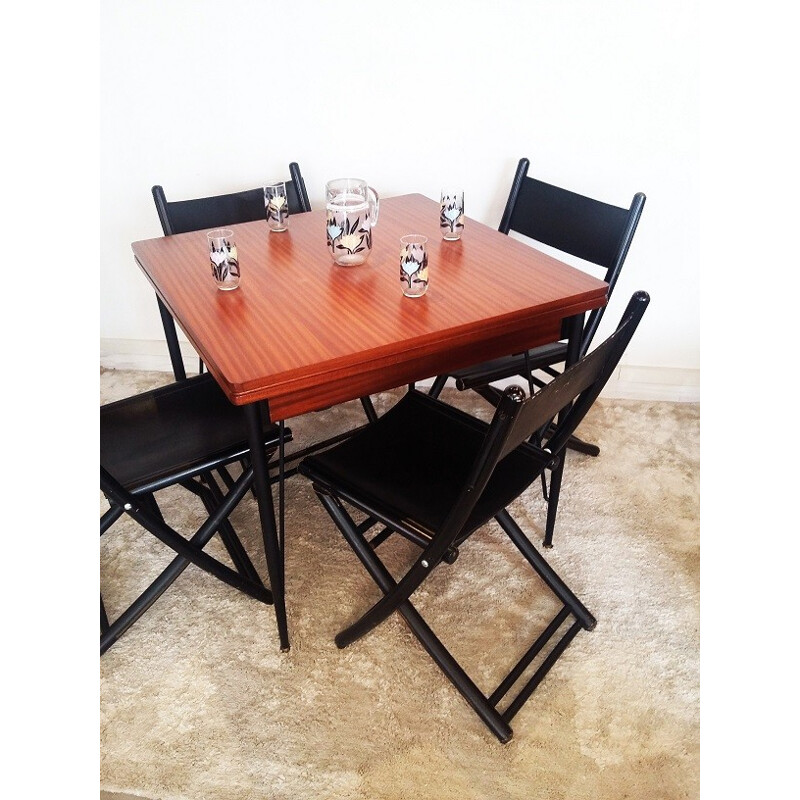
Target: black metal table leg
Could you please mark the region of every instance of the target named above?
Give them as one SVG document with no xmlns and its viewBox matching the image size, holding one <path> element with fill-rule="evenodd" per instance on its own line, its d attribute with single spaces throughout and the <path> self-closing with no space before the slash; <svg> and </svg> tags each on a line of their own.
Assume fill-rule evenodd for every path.
<svg viewBox="0 0 800 800">
<path fill-rule="evenodd" d="M 274 603 L 281 650 L 285 652 L 290 648 L 286 615 L 283 558 L 276 526 L 275 514 L 266 456 L 263 443 L 261 403 L 250 403 L 243 407 L 247 422 L 251 457 L 254 474 L 254 488 L 258 506 L 271 589 Z"/>
<path fill-rule="evenodd" d="M 176 380 L 186 380 L 186 374 L 174 320 L 161 299 L 157 297 L 159 310 L 161 318 L 174 375 Z"/>
<path fill-rule="evenodd" d="M 567 322 L 568 328 L 566 363 L 567 368 L 579 360 L 585 313 L 579 313 L 569 318 Z"/>
</svg>

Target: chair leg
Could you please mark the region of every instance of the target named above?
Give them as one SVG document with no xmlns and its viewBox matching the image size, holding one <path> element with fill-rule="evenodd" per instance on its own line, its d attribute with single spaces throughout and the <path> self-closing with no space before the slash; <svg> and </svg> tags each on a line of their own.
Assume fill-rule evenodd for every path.
<svg viewBox="0 0 800 800">
<path fill-rule="evenodd" d="M 573 435 L 569 439 L 567 443 L 567 447 L 578 452 L 594 457 L 599 456 L 600 452 L 599 446 L 585 441 Z"/>
<path fill-rule="evenodd" d="M 239 573 L 251 580 L 262 585 L 263 583 L 228 519 L 222 519 L 218 533 L 235 567 Z M 207 472 L 201 475 L 202 480 L 193 478 L 180 481 L 180 485 L 198 497 L 209 514 L 213 513 L 225 499 L 211 473 Z M 228 491 L 234 487 L 235 481 L 228 486 Z M 160 514 L 154 500 L 155 511 Z"/>
<path fill-rule="evenodd" d="M 551 489 L 555 485 L 555 494 L 548 492 L 544 471 L 541 476 L 542 494 L 548 507 L 544 545 L 551 548 L 557 510 L 558 499 L 563 471 L 563 463 L 566 455 L 565 451 L 559 461 L 559 465 L 554 471 L 551 480 Z M 584 441 L 572 435 L 567 442 L 567 448 L 595 457 L 599 456 L 600 450 L 598 446 Z M 531 441 L 536 444 L 541 443 L 532 436 Z"/>
<path fill-rule="evenodd" d="M 160 574 L 119 617 L 102 632 L 100 650 L 101 655 L 110 648 L 161 596 L 175 581 L 189 565 L 192 561 L 180 555 L 173 559 L 170 563 Z M 193 547 L 202 548 L 212 537 L 215 531 L 201 529 L 187 543 Z M 263 589 L 265 595 L 256 598 L 267 604 L 271 602 L 271 594 L 268 589 Z M 259 577 L 257 584 L 264 588 Z"/>
<path fill-rule="evenodd" d="M 547 502 L 547 511 L 545 532 L 545 536 L 543 542 L 543 546 L 547 548 L 552 548 L 553 544 L 553 536 L 558 508 L 559 499 L 566 452 L 562 452 L 561 456 L 553 468 L 551 473 L 550 484 Z"/>
<path fill-rule="evenodd" d="M 549 502 L 549 497 L 545 472 L 543 471 L 540 477 L 543 498 L 546 503 Z"/>
<path fill-rule="evenodd" d="M 100 535 L 101 537 L 118 519 L 124 515 L 124 510 L 121 506 L 111 505 L 109 509 L 100 517 Z"/>
<path fill-rule="evenodd" d="M 591 631 L 596 625 L 596 620 L 576 596 L 535 548 L 507 510 L 502 510 L 495 519 L 529 563 L 558 598 L 581 623 L 582 627 Z"/>
<path fill-rule="evenodd" d="M 371 399 L 368 395 L 360 398 L 360 401 L 369 422 L 374 422 L 377 420 L 378 416 Z"/>
<path fill-rule="evenodd" d="M 505 744 L 514 736 L 510 725 L 487 699 L 436 636 L 407 598 L 396 607 L 428 653 L 473 709 L 497 738 Z M 373 579 L 385 595 L 396 589 L 397 583 L 370 546 L 356 530 L 356 525 L 343 506 L 327 495 L 319 495 L 321 501 Z M 336 636 L 337 646 L 344 647 Z"/>
<path fill-rule="evenodd" d="M 418 568 L 419 560 L 408 572 L 398 585 L 392 579 L 393 584 L 376 603 L 365 612 L 358 620 L 336 635 L 335 641 L 340 650 L 365 635 L 390 616 L 410 596 L 429 574 L 429 568 Z M 374 554 L 374 549 L 358 530 L 357 526 L 340 501 L 328 494 L 318 491 L 318 497 L 344 536 L 348 543 L 369 571 L 375 559 L 380 562 Z"/>
<path fill-rule="evenodd" d="M 104 654 L 159 598 L 175 581 L 190 563 L 187 559 L 180 557 L 175 557 L 163 572 L 129 605 L 127 609 L 118 616 L 116 620 L 102 631 L 100 642 L 100 655 Z"/>
<path fill-rule="evenodd" d="M 489 701 L 449 652 L 409 601 L 406 601 L 399 606 L 398 610 L 427 652 L 485 724 L 501 743 L 508 743 L 513 737 L 513 732 L 508 722 Z"/>
<path fill-rule="evenodd" d="M 434 398 L 438 398 L 446 383 L 448 375 L 441 375 L 436 377 L 429 391 L 428 395 Z"/>
<path fill-rule="evenodd" d="M 595 620 L 579 600 L 541 556 L 507 512 L 503 511 L 495 518 L 535 571 L 563 604 L 563 608 L 539 636 L 489 697 L 485 696 L 435 634 L 411 603 L 408 593 L 402 592 L 393 608 L 401 614 L 423 647 L 492 733 L 504 744 L 514 736 L 509 722 L 529 698 L 579 631 L 583 628 L 593 629 Z M 363 535 L 364 524 L 358 526 L 338 498 L 318 491 L 321 502 L 365 568 L 386 598 L 396 594 L 405 578 L 398 584 Z M 571 614 L 575 619 L 546 654 L 532 675 L 502 712 L 496 707 L 563 626 Z M 347 646 L 351 640 L 342 640 L 341 633 L 336 638 L 337 647 Z"/>
<path fill-rule="evenodd" d="M 100 625 L 101 635 L 110 627 L 109 622 L 102 597 L 102 593 L 100 596 Z"/>
<path fill-rule="evenodd" d="M 525 684 L 503 713 L 504 719 L 509 720 L 514 716 L 528 699 L 582 627 L 579 621 L 575 621 L 553 648 L 529 681 Z"/>
<path fill-rule="evenodd" d="M 149 493 L 138 496 L 142 505 L 162 523 L 165 521 L 160 508 L 153 493 Z"/>
<path fill-rule="evenodd" d="M 224 519 L 220 526 L 219 534 L 237 570 L 243 575 L 257 583 L 263 583 L 249 556 L 228 519 Z M 213 503 L 205 505 L 209 514 L 223 502 L 224 498 L 212 474 L 205 475 L 207 486 L 210 494 L 213 498 Z"/>
<path fill-rule="evenodd" d="M 234 481 L 228 469 L 223 466 L 218 469 L 217 471 L 228 491 L 233 485 Z M 249 465 L 247 460 L 243 458 L 239 462 L 240 466 L 243 472 Z"/>
<path fill-rule="evenodd" d="M 497 407 L 502 397 L 502 393 L 496 387 L 489 385 L 476 388 L 475 386 L 474 391 L 482 397 L 494 407 Z"/>
<path fill-rule="evenodd" d="M 111 624 L 101 637 L 101 654 L 107 650 L 163 593 L 191 562 L 231 586 L 264 603 L 272 603 L 272 594 L 264 586 L 246 578 L 205 553 L 202 549 L 218 529 L 222 520 L 227 517 L 249 489 L 253 479 L 251 473 L 244 474 L 239 479 L 234 490 L 227 495 L 224 501 L 188 541 L 182 537 L 150 511 L 147 502 L 140 504 L 138 498 L 125 490 L 101 468 L 101 488 L 112 506 L 122 507 L 133 519 L 161 541 L 179 554 L 160 575 L 115 622 Z"/>
<path fill-rule="evenodd" d="M 597 445 L 587 442 L 574 435 L 573 435 L 568 438 L 567 447 L 570 449 L 594 457 L 599 456 L 600 450 Z M 547 435 L 551 434 L 554 427 L 552 424 L 547 431 Z"/>
</svg>

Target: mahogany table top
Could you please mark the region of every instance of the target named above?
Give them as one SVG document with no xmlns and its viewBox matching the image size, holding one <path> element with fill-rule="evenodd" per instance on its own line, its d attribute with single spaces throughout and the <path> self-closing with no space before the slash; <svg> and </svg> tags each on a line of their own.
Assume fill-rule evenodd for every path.
<svg viewBox="0 0 800 800">
<path fill-rule="evenodd" d="M 205 230 L 134 242 L 132 247 L 137 263 L 231 401 L 238 405 L 266 399 L 272 420 L 280 420 L 559 339 L 561 318 L 605 305 L 607 284 L 528 245 L 467 217 L 461 241 L 443 242 L 439 229 L 439 203 L 418 194 L 381 199 L 379 221 L 373 232 L 373 251 L 364 266 L 335 266 L 326 247 L 325 210 L 290 216 L 288 232 L 270 233 L 265 220 L 233 225 L 241 272 L 240 288 L 220 292 L 212 279 Z M 421 299 L 403 296 L 399 276 L 400 236 L 418 232 L 428 236 L 429 289 Z"/>
</svg>

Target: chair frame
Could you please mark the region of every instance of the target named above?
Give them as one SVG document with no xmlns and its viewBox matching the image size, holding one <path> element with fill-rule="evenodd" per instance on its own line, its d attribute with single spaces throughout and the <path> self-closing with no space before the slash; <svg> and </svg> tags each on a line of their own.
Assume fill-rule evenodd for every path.
<svg viewBox="0 0 800 800">
<path fill-rule="evenodd" d="M 178 554 L 149 586 L 111 622 L 107 614 L 101 592 L 101 625 L 100 654 L 105 653 L 156 601 L 190 564 L 194 564 L 232 587 L 265 604 L 273 604 L 273 594 L 264 584 L 228 519 L 229 515 L 253 486 L 254 470 L 249 458 L 249 448 L 244 442 L 244 426 L 243 422 L 243 442 L 202 456 L 199 460 L 185 461 L 179 457 L 171 460 L 171 447 L 163 442 L 163 460 L 153 472 L 124 486 L 101 462 L 100 487 L 110 506 L 100 519 L 100 536 L 104 535 L 123 515 L 128 515 L 142 528 Z M 177 484 L 201 499 L 208 516 L 188 540 L 166 522 L 157 502 L 156 492 Z M 158 409 L 161 395 L 167 396 L 179 387 L 178 392 L 202 400 L 197 388 L 202 384 L 214 384 L 211 375 L 198 376 L 121 400 L 101 407 L 101 450 L 103 435 L 102 412 L 117 406 L 135 408 L 138 414 L 148 414 L 149 404 Z M 283 426 L 273 426 L 261 436 L 266 454 L 283 449 L 284 440 L 291 440 L 291 431 Z M 210 556 L 203 550 L 215 533 L 219 534 L 235 569 Z M 226 467 L 235 461 L 243 466 L 238 479 L 232 479 Z M 277 555 L 266 553 L 271 577 L 283 574 L 271 564 Z M 225 483 L 224 492 L 213 475 L 215 471 Z"/>
<path fill-rule="evenodd" d="M 605 269 L 609 301 L 616 285 L 641 217 L 646 198 L 641 192 L 635 194 L 628 209 L 611 205 L 528 176 L 530 160 L 522 157 L 518 163 L 498 230 L 507 235 L 512 231 Z M 552 366 L 561 362 L 570 363 L 566 341 L 558 341 L 526 351 L 468 367 L 450 375 L 440 375 L 433 382 L 429 394 L 438 398 L 449 377 L 454 377 L 458 391 L 472 389 L 496 408 L 503 393 L 492 382 L 517 377 L 526 379 L 531 394 L 561 373 Z M 564 460 L 551 476 L 549 492 L 543 475 L 541 488 L 549 509 L 543 546 L 552 546 Z M 590 312 L 583 322 L 578 340 L 577 357 L 582 357 L 588 352 L 608 304 Z M 592 456 L 599 456 L 599 446 L 584 441 L 572 434 L 568 448 Z M 582 223 L 576 227 L 562 222 L 563 218 L 553 214 L 552 209 L 566 210 L 564 216 L 580 217 Z M 562 340 L 566 338 L 569 321 L 565 320 L 562 326 Z M 606 230 L 619 231 L 618 238 L 608 238 Z M 536 372 L 545 373 L 546 379 L 537 378 Z"/>
<path fill-rule="evenodd" d="M 610 300 L 628 253 L 646 201 L 645 193 L 635 193 L 628 209 L 615 206 L 584 196 L 528 176 L 530 160 L 522 157 L 518 164 L 498 230 L 507 235 L 513 231 L 606 269 L 605 281 L 609 284 L 608 296 Z M 541 221 L 523 218 L 519 203 L 532 191 L 538 191 L 546 201 L 558 206 L 591 206 L 601 211 L 609 219 L 614 216 L 621 231 L 618 241 L 612 251 L 599 259 L 595 256 L 593 245 L 586 240 L 590 234 L 583 229 L 572 243 L 573 232 L 566 230 L 555 221 Z M 528 379 L 530 373 L 525 368 L 531 363 L 534 371 L 548 364 L 562 362 L 566 346 L 553 343 L 522 353 L 488 362 L 453 373 L 458 390 L 477 389 L 491 382 L 517 376 Z M 589 313 L 584 323 L 580 338 L 579 357 L 587 354 L 608 304 Z M 449 375 L 437 376 L 429 394 L 437 398 Z M 495 406 L 501 393 L 496 389 L 490 398 Z M 554 377 L 559 373 L 552 371 L 549 376 Z M 562 328 L 562 339 L 567 335 Z"/>
<path fill-rule="evenodd" d="M 430 656 L 491 731 L 503 744 L 512 738 L 511 721 L 580 630 L 593 630 L 596 619 L 538 552 L 504 507 L 490 509 L 488 520 L 470 518 L 500 461 L 519 447 L 541 473 L 561 458 L 571 435 L 590 408 L 620 360 L 650 301 L 646 292 L 635 293 L 616 331 L 602 344 L 528 399 L 521 387 L 513 386 L 504 391 L 491 423 L 483 423 L 453 407 L 412 389 L 397 404 L 430 404 L 435 414 L 468 420 L 486 430 L 483 442 L 457 497 L 437 530 L 427 530 L 420 520 L 408 519 L 380 500 L 380 491 L 373 486 L 369 492 L 348 488 L 346 479 L 338 481 L 321 459 L 307 458 L 301 465 L 300 472 L 309 477 L 322 504 L 379 589 L 382 597 L 354 622 L 334 637 L 338 648 L 348 647 L 398 610 Z M 451 655 L 409 600 L 435 567 L 492 517 L 563 606 L 492 693 L 486 696 Z M 387 529 L 421 544 L 421 552 L 400 580 L 395 580 L 376 553 L 376 543 L 384 540 Z M 496 708 L 571 615 L 573 621 L 503 711 Z M 544 448 L 530 442 L 534 433 L 548 430 L 554 417 L 559 417 Z M 378 523 L 386 527 L 370 541 L 365 534 Z M 344 503 L 367 516 L 357 524 Z M 380 425 L 395 409 L 391 410 L 375 425 Z"/>
<path fill-rule="evenodd" d="M 100 527 L 101 537 L 124 513 L 178 554 L 150 585 L 111 623 L 107 615 L 101 594 L 101 624 L 100 655 L 104 654 L 155 602 L 191 563 L 195 565 L 232 587 L 265 604 L 273 604 L 272 593 L 263 584 L 237 537 L 233 534 L 238 552 L 235 561 L 239 566 L 239 573 L 202 551 L 216 532 L 220 532 L 228 516 L 252 486 L 252 468 L 240 477 L 233 488 L 188 541 L 164 521 L 151 496 L 135 494 L 127 490 L 101 466 L 100 486 L 111 507 L 101 518 Z M 230 540 L 226 538 L 225 544 L 232 556 Z M 241 553 L 246 560 L 246 567 L 241 560 Z"/>
<path fill-rule="evenodd" d="M 504 212 L 497 230 L 507 235 L 512 230 L 553 247 L 577 258 L 581 258 L 606 269 L 605 282 L 609 284 L 608 296 L 610 300 L 636 232 L 646 200 L 645 194 L 639 191 L 635 194 L 628 209 L 615 206 L 558 187 L 528 176 L 530 160 L 522 157 L 518 164 Z M 622 220 L 620 239 L 605 259 L 595 260 L 593 244 L 586 241 L 571 242 L 573 231 L 555 231 L 553 227 L 545 225 L 539 230 L 536 220 L 522 220 L 517 217 L 521 195 L 525 186 L 535 186 L 543 192 L 549 202 L 557 201 L 566 205 L 583 204 L 603 209 L 609 220 L 611 214 Z M 587 353 L 608 305 L 591 311 L 584 324 L 580 348 L 580 357 Z M 549 232 L 541 238 L 537 231 L 549 228 Z M 589 236 L 587 232 L 582 232 L 581 236 Z"/>
</svg>

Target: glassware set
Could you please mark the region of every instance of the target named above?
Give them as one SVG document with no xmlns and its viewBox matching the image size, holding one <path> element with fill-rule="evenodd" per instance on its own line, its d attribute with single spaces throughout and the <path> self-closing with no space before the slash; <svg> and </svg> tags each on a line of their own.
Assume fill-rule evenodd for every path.
<svg viewBox="0 0 800 800">
<path fill-rule="evenodd" d="M 372 232 L 378 221 L 380 199 L 378 193 L 362 179 L 341 178 L 326 182 L 326 233 L 328 249 L 335 264 L 342 266 L 354 266 L 364 264 L 372 251 Z M 401 236 L 400 263 L 400 280 L 404 296 L 415 298 L 422 297 L 427 292 L 429 280 L 427 243 L 428 237 L 414 233 Z M 232 229 L 217 229 L 207 233 L 212 275 L 218 288 L 225 291 L 239 287 L 240 271 L 236 244 Z M 449 189 L 441 191 L 439 223 L 443 241 L 459 241 L 463 233 L 465 222 L 463 189 Z M 285 181 L 263 187 L 266 222 L 271 233 L 286 232 L 289 225 L 288 196 Z"/>
</svg>

